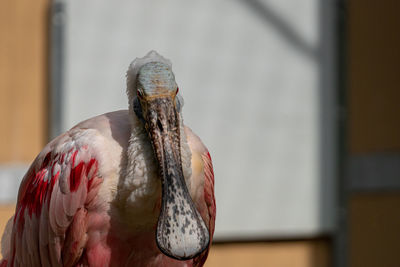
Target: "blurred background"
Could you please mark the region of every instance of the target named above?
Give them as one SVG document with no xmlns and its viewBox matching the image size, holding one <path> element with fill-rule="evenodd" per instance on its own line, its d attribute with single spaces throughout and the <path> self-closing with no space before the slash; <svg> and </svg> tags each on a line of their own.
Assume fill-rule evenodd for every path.
<svg viewBox="0 0 400 267">
<path fill-rule="evenodd" d="M 131 61 L 153 49 L 172 61 L 174 73 L 185 101 L 183 112 L 185 123 L 197 133 L 210 150 L 215 168 L 217 212 L 215 240 L 206 266 L 342 267 L 399 266 L 400 208 L 400 74 L 399 2 L 392 0 L 377 1 L 313 0 L 212 0 L 196 1 L 178 0 L 158 1 L 154 0 L 114 1 L 98 0 L 30 1 L 1 0 L 0 8 L 0 234 L 14 210 L 18 186 L 29 165 L 47 142 L 80 121 L 105 112 L 127 108 L 125 89 L 125 73 Z"/>
</svg>

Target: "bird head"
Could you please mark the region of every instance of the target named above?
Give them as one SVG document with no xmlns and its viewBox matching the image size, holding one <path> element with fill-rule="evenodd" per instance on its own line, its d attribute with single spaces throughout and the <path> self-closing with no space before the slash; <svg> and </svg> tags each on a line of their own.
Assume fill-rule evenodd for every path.
<svg viewBox="0 0 400 267">
<path fill-rule="evenodd" d="M 150 62 L 143 65 L 138 71 L 136 79 L 136 98 L 134 101 L 134 107 L 136 115 L 143 121 L 147 121 L 149 115 L 154 114 L 152 113 L 155 109 L 159 109 L 162 104 L 168 102 L 173 109 L 179 113 L 182 107 L 182 98 L 178 95 L 179 89 L 175 81 L 175 78 L 170 66 L 162 62 Z M 166 114 L 167 116 L 173 114 Z"/>
<path fill-rule="evenodd" d="M 128 86 L 132 85 L 128 92 L 134 114 L 131 116 L 137 116 L 142 122 L 146 130 L 153 148 L 154 154 L 158 164 L 160 177 L 162 185 L 161 208 L 156 231 L 156 242 L 160 250 L 165 254 L 176 259 L 185 260 L 195 257 L 207 248 L 209 241 L 209 232 L 202 218 L 196 208 L 190 195 L 183 175 L 181 155 L 181 133 L 180 129 L 182 101 L 170 63 L 154 52 L 150 52 L 145 58 L 140 59 L 143 63 L 138 66 L 136 61 L 133 68 L 135 70 L 133 81 L 128 79 Z M 145 60 L 149 56 L 152 60 Z"/>
</svg>

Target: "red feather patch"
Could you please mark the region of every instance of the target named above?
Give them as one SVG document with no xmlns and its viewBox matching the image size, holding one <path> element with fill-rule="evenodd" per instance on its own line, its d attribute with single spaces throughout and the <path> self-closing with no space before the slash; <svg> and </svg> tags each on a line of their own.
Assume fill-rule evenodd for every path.
<svg viewBox="0 0 400 267">
<path fill-rule="evenodd" d="M 44 158 L 40 168 L 36 172 L 33 168 L 29 170 L 27 176 L 27 182 L 24 191 L 21 191 L 21 198 L 16 209 L 16 215 L 14 218 L 14 224 L 17 220 L 19 232 L 22 232 L 25 222 L 24 218 L 26 209 L 31 218 L 33 214 L 39 217 L 43 208 L 45 203 L 48 205 L 54 186 L 60 175 L 60 171 L 54 174 L 54 169 L 57 164 L 62 165 L 67 157 L 64 153 L 60 155 L 57 154 L 53 155 L 50 151 Z M 97 159 L 91 158 L 89 162 L 80 162 L 74 167 L 71 170 L 69 178 L 69 184 L 70 192 L 76 192 L 81 184 L 83 176 L 88 178 L 87 189 L 89 189 L 93 179 L 89 179 L 97 172 L 98 166 Z M 71 165 L 74 166 L 78 150 L 73 152 Z"/>
</svg>

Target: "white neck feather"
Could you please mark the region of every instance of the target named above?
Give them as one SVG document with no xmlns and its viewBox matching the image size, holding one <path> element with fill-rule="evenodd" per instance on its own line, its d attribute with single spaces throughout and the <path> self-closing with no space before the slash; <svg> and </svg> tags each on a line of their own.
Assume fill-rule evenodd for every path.
<svg viewBox="0 0 400 267">
<path fill-rule="evenodd" d="M 142 123 L 137 118 L 131 109 L 130 114 L 132 125 L 131 134 L 127 151 L 126 166 L 124 177 L 121 182 L 119 191 L 120 199 L 124 205 L 124 209 L 127 216 L 135 220 L 135 224 L 141 225 L 145 225 L 154 220 L 158 215 L 158 211 L 153 214 L 156 206 L 161 196 L 161 178 L 159 174 L 158 166 L 150 140 L 146 131 Z M 183 121 L 180 115 L 181 158 L 183 174 L 188 188 L 190 188 L 192 171 L 191 166 L 191 153 L 184 130 Z"/>
</svg>

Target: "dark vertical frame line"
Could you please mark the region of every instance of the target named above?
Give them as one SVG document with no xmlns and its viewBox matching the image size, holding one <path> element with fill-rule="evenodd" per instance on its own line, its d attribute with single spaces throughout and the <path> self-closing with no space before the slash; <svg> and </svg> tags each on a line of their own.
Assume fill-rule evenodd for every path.
<svg viewBox="0 0 400 267">
<path fill-rule="evenodd" d="M 337 123 L 338 144 L 337 163 L 338 176 L 337 191 L 337 224 L 334 240 L 333 259 L 335 267 L 347 267 L 348 265 L 348 217 L 348 202 L 349 198 L 347 184 L 348 144 L 348 105 L 347 101 L 348 89 L 348 84 L 347 63 L 348 59 L 347 48 L 347 21 L 348 13 L 346 0 L 336 0 L 336 31 L 337 39 L 336 43 L 337 51 Z"/>
<path fill-rule="evenodd" d="M 62 102 L 64 85 L 64 64 L 65 30 L 66 17 L 65 12 L 65 2 L 62 0 L 55 0 L 51 2 L 50 13 L 50 19 L 49 28 L 50 36 L 49 40 L 50 44 L 49 69 L 50 82 L 49 99 L 48 126 L 49 138 L 52 139 L 57 136 L 62 132 L 63 120 L 63 116 L 62 112 L 63 108 L 63 100 Z"/>
</svg>

